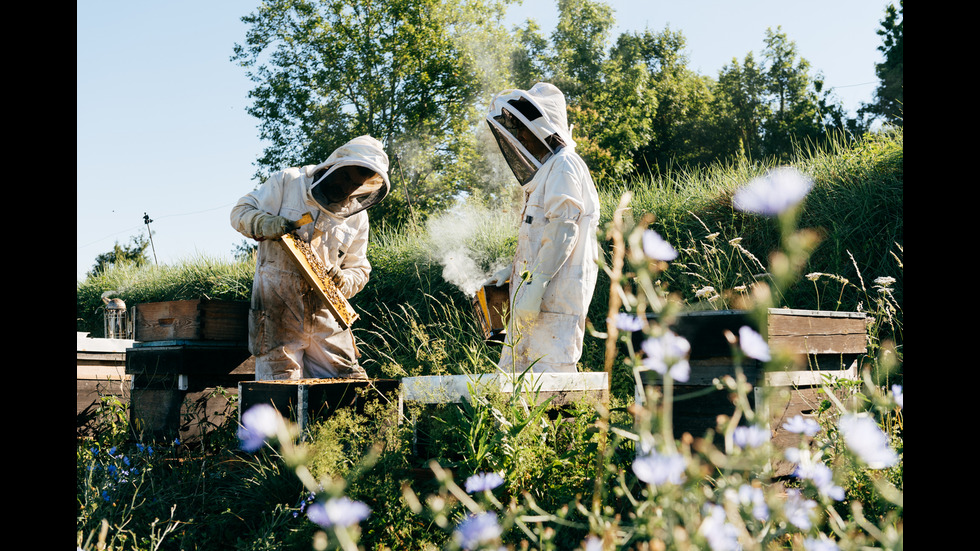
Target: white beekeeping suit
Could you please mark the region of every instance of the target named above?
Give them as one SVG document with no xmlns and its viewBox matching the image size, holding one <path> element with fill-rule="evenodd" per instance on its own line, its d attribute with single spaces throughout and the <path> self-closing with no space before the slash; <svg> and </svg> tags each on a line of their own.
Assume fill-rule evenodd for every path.
<svg viewBox="0 0 980 551">
<path fill-rule="evenodd" d="M 525 192 L 525 198 L 514 263 L 490 280 L 498 285 L 510 278 L 510 320 L 499 366 L 506 370 L 524 371 L 531 365 L 534 372 L 575 372 L 582 352 L 586 318 L 598 274 L 598 246 L 596 234 L 599 216 L 598 196 L 588 168 L 577 152 L 567 124 L 566 105 L 562 92 L 550 83 L 538 83 L 528 90 L 506 90 L 493 99 L 487 120 L 504 156 Z"/>
<path fill-rule="evenodd" d="M 256 361 L 256 380 L 349 377 L 363 378 L 367 376 L 358 363 L 351 329 L 343 330 L 303 277 L 294 261 L 277 240 L 285 233 L 295 230 L 298 238 L 308 243 L 327 267 L 342 294 L 350 299 L 367 284 L 371 268 L 366 255 L 369 224 L 366 209 L 381 201 L 389 192 L 388 159 L 380 142 L 369 136 L 361 136 L 338 148 L 323 163 L 285 169 L 272 175 L 256 190 L 242 197 L 231 211 L 231 224 L 240 233 L 259 242 L 249 321 L 249 348 Z M 308 212 L 314 221 L 297 228 L 295 222 Z"/>
</svg>

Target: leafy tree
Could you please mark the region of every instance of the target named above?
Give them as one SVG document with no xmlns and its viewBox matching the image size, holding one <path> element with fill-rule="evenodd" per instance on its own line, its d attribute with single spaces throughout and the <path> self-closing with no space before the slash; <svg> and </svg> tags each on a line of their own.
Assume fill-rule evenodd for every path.
<svg viewBox="0 0 980 551">
<path fill-rule="evenodd" d="M 379 3 L 371 0 L 270 0 L 242 19 L 249 27 L 244 45 L 236 44 L 233 58 L 256 84 L 250 95 L 254 102 L 247 111 L 259 119 L 260 136 L 271 144 L 258 161 L 260 176 L 283 167 L 319 162 L 352 137 L 367 133 L 381 140 L 390 154 L 393 189 L 391 196 L 372 211 L 376 220 L 396 224 L 446 208 L 459 192 L 480 184 L 473 163 L 475 105 L 482 99 L 484 86 L 501 78 L 486 67 L 507 67 L 509 38 L 500 26 L 507 0 L 393 0 Z M 475 36 L 498 46 L 492 50 L 470 47 Z M 487 55 L 500 57 L 488 64 Z"/>
<path fill-rule="evenodd" d="M 549 39 L 542 36 L 537 25 L 532 20 L 516 31 L 519 48 L 514 57 L 513 71 L 518 87 L 528 87 L 539 81 L 548 81 L 559 87 L 565 95 L 568 106 L 568 117 L 579 152 L 586 161 L 599 185 L 607 178 L 619 178 L 634 171 L 632 157 L 636 149 L 649 141 L 650 118 L 656 106 L 649 89 L 649 76 L 640 59 L 631 56 L 607 57 L 609 38 L 614 21 L 611 8 L 603 2 L 594 0 L 557 0 L 558 22 Z"/>
<path fill-rule="evenodd" d="M 796 46 L 778 27 L 776 31 L 767 28 L 763 54 L 768 66 L 765 76 L 765 89 L 770 99 L 770 113 L 762 126 L 762 152 L 766 155 L 784 158 L 794 150 L 794 142 L 817 139 L 821 131 L 819 123 L 818 100 L 809 72 L 810 66 L 808 61 L 798 57 Z"/>
<path fill-rule="evenodd" d="M 823 88 L 822 77 L 811 77 L 809 62 L 799 57 L 795 44 L 778 28 L 766 30 L 761 63 L 757 63 L 752 53 L 748 53 L 742 65 L 735 59 L 720 71 L 713 108 L 719 118 L 716 122 L 722 141 L 717 144 L 717 155 L 744 153 L 747 157 L 785 159 L 793 154 L 800 143 L 822 141 L 831 133 L 842 129 L 845 123 L 842 109 Z"/>
<path fill-rule="evenodd" d="M 863 112 L 899 126 L 903 126 L 903 110 L 904 106 L 903 83 L 904 0 L 900 0 L 897 10 L 893 4 L 886 8 L 885 17 L 877 34 L 882 37 L 882 43 L 878 48 L 884 55 L 884 61 L 876 65 L 876 74 L 879 80 L 879 84 L 875 92 L 875 101 L 871 104 L 863 106 Z"/>
<path fill-rule="evenodd" d="M 715 154 L 728 155 L 738 154 L 747 156 L 760 150 L 759 142 L 762 123 L 769 111 L 764 95 L 764 83 L 763 70 L 756 62 L 753 55 L 750 51 L 741 64 L 734 57 L 731 63 L 720 70 L 716 91 L 715 112 L 719 114 L 719 138 L 722 146 Z"/>
<path fill-rule="evenodd" d="M 540 33 L 540 26 L 533 20 L 526 20 L 523 27 L 517 27 L 513 30 L 517 46 L 512 53 L 511 67 L 513 79 L 513 88 L 528 89 L 536 83 L 550 79 L 550 45 L 548 39 Z"/>
<path fill-rule="evenodd" d="M 551 64 L 551 81 L 563 91 L 569 103 L 578 103 L 580 99 L 585 99 L 603 83 L 603 68 L 610 31 L 614 23 L 611 6 L 596 0 L 557 0 L 559 17 L 551 38 L 554 55 Z"/>
<path fill-rule="evenodd" d="M 649 80 L 647 87 L 650 98 L 645 107 L 650 116 L 647 142 L 635 148 L 634 167 L 639 170 L 651 170 L 655 172 L 674 164 L 684 165 L 712 159 L 714 132 L 711 128 L 712 115 L 709 110 L 713 96 L 714 82 L 688 69 L 688 58 L 685 53 L 686 39 L 681 32 L 672 30 L 668 27 L 658 33 L 647 30 L 642 33 L 627 33 L 620 36 L 612 54 L 613 58 L 630 58 L 641 62 L 646 69 Z"/>
<path fill-rule="evenodd" d="M 98 255 L 95 259 L 95 263 L 92 270 L 87 275 L 90 277 L 99 275 L 111 266 L 127 264 L 132 264 L 138 267 L 142 266 L 149 261 L 147 250 L 150 245 L 149 240 L 142 233 L 132 237 L 129 245 L 121 246 L 117 241 L 114 245 L 112 250 Z"/>
</svg>

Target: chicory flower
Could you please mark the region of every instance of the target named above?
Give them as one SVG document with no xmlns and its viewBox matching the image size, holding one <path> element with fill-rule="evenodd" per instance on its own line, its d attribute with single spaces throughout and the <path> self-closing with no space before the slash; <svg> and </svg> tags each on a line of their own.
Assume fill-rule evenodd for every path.
<svg viewBox="0 0 980 551">
<path fill-rule="evenodd" d="M 753 425 L 751 426 L 740 426 L 736 427 L 733 433 L 733 440 L 736 445 L 743 449 L 760 447 L 770 440 L 770 434 L 769 430 Z"/>
<path fill-rule="evenodd" d="M 485 544 L 496 540 L 502 534 L 502 529 L 498 523 L 496 514 L 492 512 L 486 512 L 469 516 L 458 525 L 454 533 L 454 536 L 458 544 L 464 549 L 470 550 L 476 549 Z"/>
<path fill-rule="evenodd" d="M 276 436 L 283 422 L 279 412 L 269 404 L 257 404 L 242 414 L 242 425 L 238 430 L 238 435 L 243 451 L 253 452 L 262 447 L 266 440 Z"/>
<path fill-rule="evenodd" d="M 817 462 L 806 462 L 799 465 L 794 471 L 794 475 L 802 479 L 810 480 L 816 486 L 819 493 L 827 497 L 836 501 L 842 501 L 845 496 L 843 488 L 834 484 L 833 477 L 833 472 L 827 465 Z"/>
<path fill-rule="evenodd" d="M 790 432 L 806 434 L 806 435 L 811 437 L 817 433 L 820 429 L 820 425 L 815 420 L 803 417 L 802 415 L 797 415 L 787 420 L 783 425 L 783 428 Z"/>
<path fill-rule="evenodd" d="M 899 459 L 896 453 L 890 446 L 887 435 L 883 432 L 874 419 L 864 414 L 851 414 L 844 414 L 839 421 L 839 428 L 847 447 L 863 462 L 873 469 L 880 469 L 895 465 Z"/>
<path fill-rule="evenodd" d="M 681 484 L 684 480 L 684 475 L 687 465 L 686 459 L 681 454 L 660 454 L 655 451 L 650 451 L 649 453 L 640 455 L 634 460 L 632 468 L 638 479 L 655 487 L 667 484 Z"/>
<path fill-rule="evenodd" d="M 468 477 L 465 483 L 465 488 L 467 493 L 471 493 L 491 490 L 503 484 L 504 480 L 499 474 L 492 472 L 490 473 L 478 473 Z"/>
<path fill-rule="evenodd" d="M 752 180 L 735 192 L 733 199 L 733 207 L 739 211 L 767 216 L 778 216 L 800 202 L 809 192 L 813 186 L 813 182 L 796 169 L 788 167 L 773 169 L 766 175 Z"/>
<path fill-rule="evenodd" d="M 892 384 L 892 395 L 899 408 L 903 410 L 903 386 L 898 384 Z"/>
<path fill-rule="evenodd" d="M 786 489 L 787 498 L 783 508 L 783 511 L 788 521 L 797 527 L 802 530 L 808 530 L 812 525 L 812 517 L 817 506 L 816 502 L 812 500 L 804 498 L 799 490 L 795 489 Z"/>
<path fill-rule="evenodd" d="M 643 363 L 645 368 L 654 370 L 662 375 L 669 375 L 672 379 L 682 382 L 688 381 L 690 376 L 690 367 L 687 357 L 690 352 L 690 344 L 686 339 L 667 330 L 663 335 L 646 339 L 641 346 L 645 356 Z"/>
<path fill-rule="evenodd" d="M 615 318 L 615 325 L 617 329 L 621 331 L 634 332 L 642 330 L 643 326 L 643 321 L 637 316 L 627 313 L 618 313 Z"/>
<path fill-rule="evenodd" d="M 805 551 L 839 551 L 839 547 L 836 542 L 828 538 L 825 534 L 821 533 L 818 538 L 808 537 L 804 540 L 804 547 Z"/>
<path fill-rule="evenodd" d="M 729 488 L 725 493 L 726 499 L 744 507 L 750 507 L 752 512 L 752 516 L 758 520 L 765 521 L 769 519 L 769 509 L 762 489 L 748 484 L 743 484 L 736 490 Z"/>
<path fill-rule="evenodd" d="M 739 345 L 744 354 L 749 357 L 764 362 L 769 361 L 771 358 L 769 346 L 765 339 L 757 332 L 747 326 L 742 326 L 739 330 Z"/>
<path fill-rule="evenodd" d="M 677 251 L 654 230 L 646 229 L 642 236 L 642 245 L 644 253 L 648 258 L 667 262 L 675 259 L 678 255 Z"/>
<path fill-rule="evenodd" d="M 346 497 L 330 498 L 327 502 L 317 502 L 308 506 L 306 513 L 309 519 L 323 528 L 348 527 L 359 523 L 370 515 L 371 509 L 364 503 L 352 500 Z"/>
<path fill-rule="evenodd" d="M 712 551 L 735 551 L 741 549 L 738 539 L 738 533 L 736 528 L 728 522 L 724 508 L 715 504 L 709 503 L 704 506 L 705 516 L 698 531 L 706 539 Z"/>
</svg>

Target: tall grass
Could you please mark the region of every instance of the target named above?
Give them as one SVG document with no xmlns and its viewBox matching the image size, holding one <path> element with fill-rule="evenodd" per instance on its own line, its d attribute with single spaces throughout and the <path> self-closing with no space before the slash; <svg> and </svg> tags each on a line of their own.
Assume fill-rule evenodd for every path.
<svg viewBox="0 0 980 551">
<path fill-rule="evenodd" d="M 93 337 L 103 337 L 102 311 L 104 298 L 119 297 L 129 306 L 141 303 L 200 299 L 249 300 L 255 267 L 254 258 L 245 258 L 229 261 L 206 256 L 197 256 L 172 265 L 145 265 L 139 268 L 133 264 L 119 264 L 88 278 L 76 284 L 76 325 L 78 331 L 90 332 Z"/>
</svg>

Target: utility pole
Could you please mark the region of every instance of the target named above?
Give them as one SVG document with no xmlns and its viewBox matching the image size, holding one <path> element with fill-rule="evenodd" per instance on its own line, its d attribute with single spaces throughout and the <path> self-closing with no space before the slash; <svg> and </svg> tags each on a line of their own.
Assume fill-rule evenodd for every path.
<svg viewBox="0 0 980 551">
<path fill-rule="evenodd" d="M 158 263 L 152 238 L 152 232 L 149 225 L 152 221 L 145 211 L 143 219 L 147 227 L 148 232 L 151 245 L 151 249 L 153 252 L 155 265 L 158 265 Z"/>
</svg>

